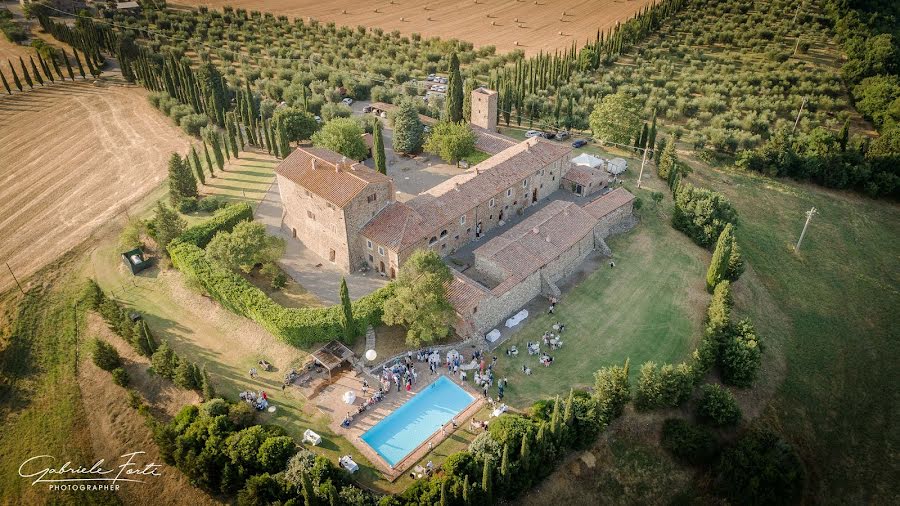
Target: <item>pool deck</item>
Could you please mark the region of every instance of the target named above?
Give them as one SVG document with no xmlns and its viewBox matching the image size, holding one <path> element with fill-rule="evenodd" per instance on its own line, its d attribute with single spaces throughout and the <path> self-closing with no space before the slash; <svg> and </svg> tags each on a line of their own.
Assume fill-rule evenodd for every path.
<svg viewBox="0 0 900 506">
<path fill-rule="evenodd" d="M 418 379 L 411 392 L 391 390 L 382 401 L 360 414 L 355 414 L 357 409 L 364 401 L 362 394 L 362 380 L 367 379 L 370 386 L 370 394 L 373 386 L 377 389 L 379 382 L 378 378 L 353 370 L 342 373 L 334 382 L 319 393 L 313 400 L 317 408 L 331 418 L 330 428 L 336 433 L 344 437 L 349 441 L 384 474 L 389 481 L 393 482 L 440 443 L 465 425 L 468 421 L 482 406 L 485 401 L 480 392 L 476 392 L 469 384 L 459 382 L 459 378 L 440 369 L 433 376 L 427 370 L 419 373 Z M 401 460 L 392 466 L 362 439 L 362 435 L 388 415 L 413 397 L 417 393 L 438 379 L 442 374 L 475 398 L 473 402 L 456 416 L 458 428 L 454 430 L 451 425 L 447 424 L 445 435 L 439 429 Z M 349 390 L 355 391 L 357 398 L 353 406 L 343 402 L 342 395 Z M 348 411 L 354 413 L 352 425 L 348 428 L 344 428 L 339 425 Z"/>
</svg>

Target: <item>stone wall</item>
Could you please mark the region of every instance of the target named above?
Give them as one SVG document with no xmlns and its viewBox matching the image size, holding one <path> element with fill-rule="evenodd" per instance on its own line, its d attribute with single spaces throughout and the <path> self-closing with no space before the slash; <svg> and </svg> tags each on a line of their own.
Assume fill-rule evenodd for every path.
<svg viewBox="0 0 900 506">
<path fill-rule="evenodd" d="M 308 191 L 281 175 L 276 175 L 284 211 L 283 221 L 289 232 L 323 260 L 332 263 L 347 272 L 352 268 L 346 224 L 344 222 L 344 211 L 336 207 L 322 198 Z"/>
<path fill-rule="evenodd" d="M 385 249 L 385 256 L 378 255 L 378 249 L 374 247 L 370 250 L 366 239 L 359 234 L 361 230 L 373 217 L 393 200 L 394 196 L 392 183 L 371 183 L 344 207 L 346 218 L 346 234 L 349 239 L 350 249 L 350 255 L 353 260 L 352 271 L 357 269 L 368 263 L 374 269 L 379 269 L 383 260 L 385 267 L 384 272 L 389 274 L 389 267 L 390 263 Z M 370 263 L 369 254 L 373 257 Z"/>
<path fill-rule="evenodd" d="M 605 238 L 614 233 L 619 233 L 625 230 L 613 231 L 614 227 L 624 222 L 629 222 L 634 219 L 633 212 L 633 204 L 630 202 L 601 218 L 595 226 L 595 236 L 606 239 Z"/>
<path fill-rule="evenodd" d="M 471 111 L 470 120 L 473 125 L 495 132 L 497 127 L 498 111 L 498 92 L 482 88 L 477 88 L 471 92 Z"/>
</svg>

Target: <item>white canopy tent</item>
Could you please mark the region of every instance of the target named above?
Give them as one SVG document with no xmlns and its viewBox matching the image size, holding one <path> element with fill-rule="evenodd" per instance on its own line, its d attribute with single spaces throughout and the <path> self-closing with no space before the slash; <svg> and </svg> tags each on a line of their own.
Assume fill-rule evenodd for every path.
<svg viewBox="0 0 900 506">
<path fill-rule="evenodd" d="M 608 161 L 607 167 L 607 171 L 613 175 L 617 175 L 622 173 L 626 171 L 627 167 L 627 163 L 625 159 L 621 158 L 614 158 Z"/>
<path fill-rule="evenodd" d="M 587 153 L 582 153 L 576 157 L 571 160 L 571 162 L 577 165 L 586 166 L 592 168 L 596 168 L 604 165 L 605 161 L 602 159 Z"/>
</svg>

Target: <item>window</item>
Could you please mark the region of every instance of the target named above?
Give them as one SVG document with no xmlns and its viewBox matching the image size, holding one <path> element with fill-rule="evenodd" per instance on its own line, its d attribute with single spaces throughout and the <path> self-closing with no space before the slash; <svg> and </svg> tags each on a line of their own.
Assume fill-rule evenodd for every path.
<svg viewBox="0 0 900 506">
<path fill-rule="evenodd" d="M 539 173 L 540 173 L 540 174 L 542 177 L 545 173 L 545 169 L 541 169 Z"/>
<path fill-rule="evenodd" d="M 495 199 L 493 198 L 491 198 L 489 202 L 489 207 L 493 208 L 495 205 Z"/>
<path fill-rule="evenodd" d="M 374 258 L 372 254 L 370 254 L 369 253 L 368 258 L 371 263 L 374 263 Z"/>
<path fill-rule="evenodd" d="M 472 313 L 475 314 L 476 314 L 478 309 L 477 306 L 473 308 Z"/>
<path fill-rule="evenodd" d="M 377 199 L 377 194 L 372 194 L 367 197 L 367 203 L 371 203 L 376 201 Z"/>
<path fill-rule="evenodd" d="M 331 262 L 335 262 L 336 260 L 336 251 L 333 249 L 331 249 L 329 255 L 329 259 Z"/>
<path fill-rule="evenodd" d="M 455 240 L 459 240 L 460 235 L 459 237 L 458 233 L 456 236 L 455 234 Z"/>
<path fill-rule="evenodd" d="M 448 232 L 447 230 L 442 230 L 442 232 L 440 234 L 440 238 L 442 239 L 447 236 Z"/>
<path fill-rule="evenodd" d="M 329 209 L 334 209 L 334 205 L 329 202 L 327 202 L 326 205 Z"/>
<path fill-rule="evenodd" d="M 523 188 L 527 188 L 528 184 L 528 179 L 524 179 L 522 184 Z"/>
<path fill-rule="evenodd" d="M 373 245 L 370 239 L 366 241 L 367 245 L 367 248 L 371 250 L 373 246 Z"/>
<path fill-rule="evenodd" d="M 307 215 L 309 219 L 315 220 L 316 218 L 315 214 L 308 210 L 307 211 Z"/>
<path fill-rule="evenodd" d="M 379 255 L 384 256 L 385 253 L 383 247 L 379 246 L 378 249 L 378 251 Z"/>
<path fill-rule="evenodd" d="M 466 221 L 466 217 L 464 214 L 460 219 L 460 225 L 465 225 Z"/>
<path fill-rule="evenodd" d="M 438 241 L 436 236 L 432 236 L 429 241 L 429 245 L 431 245 Z"/>
<path fill-rule="evenodd" d="M 506 195 L 508 197 L 510 197 L 512 194 L 512 190 L 511 188 L 507 190 Z"/>
<path fill-rule="evenodd" d="M 311 195 L 309 191 L 307 190 L 305 190 L 305 195 L 306 197 L 310 197 Z"/>
<path fill-rule="evenodd" d="M 466 232 L 468 235 L 471 231 L 471 228 L 467 228 Z"/>
</svg>

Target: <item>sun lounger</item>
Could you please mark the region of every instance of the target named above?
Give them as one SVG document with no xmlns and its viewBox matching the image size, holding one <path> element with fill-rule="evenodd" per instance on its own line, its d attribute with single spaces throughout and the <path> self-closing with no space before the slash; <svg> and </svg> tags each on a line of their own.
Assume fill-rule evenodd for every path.
<svg viewBox="0 0 900 506">
<path fill-rule="evenodd" d="M 302 440 L 304 443 L 308 443 L 314 446 L 316 446 L 320 444 L 322 440 L 321 436 L 316 433 L 310 429 L 306 429 Z"/>
</svg>

